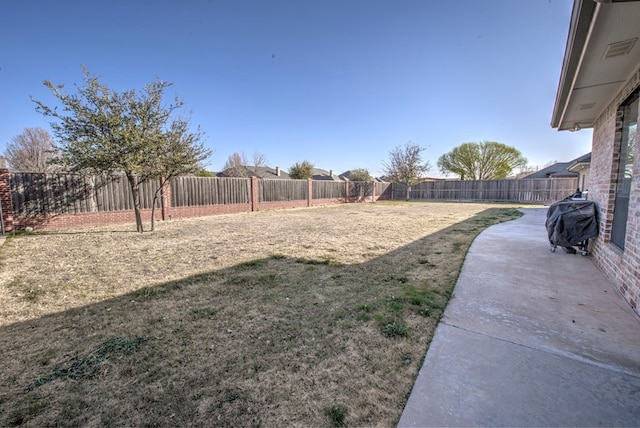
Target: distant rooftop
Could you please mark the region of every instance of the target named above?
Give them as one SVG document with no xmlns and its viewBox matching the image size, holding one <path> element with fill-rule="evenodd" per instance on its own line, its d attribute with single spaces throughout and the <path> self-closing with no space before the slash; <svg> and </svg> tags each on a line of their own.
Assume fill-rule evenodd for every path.
<svg viewBox="0 0 640 428">
<path fill-rule="evenodd" d="M 248 178 L 252 177 L 282 179 L 290 179 L 289 175 L 278 167 L 274 168 L 268 167 L 257 167 L 242 165 L 243 166 L 228 169 L 218 173 L 216 175 L 220 177 L 243 177 Z"/>
<path fill-rule="evenodd" d="M 591 153 L 588 153 L 568 162 L 558 162 L 529 175 L 523 178 L 529 179 L 544 178 L 563 178 L 578 177 L 578 173 L 571 170 L 571 167 L 578 164 L 590 163 Z"/>
</svg>

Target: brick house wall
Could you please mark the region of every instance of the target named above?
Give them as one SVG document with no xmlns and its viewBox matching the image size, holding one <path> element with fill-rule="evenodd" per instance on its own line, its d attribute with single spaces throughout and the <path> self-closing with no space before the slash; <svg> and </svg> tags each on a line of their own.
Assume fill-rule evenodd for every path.
<svg viewBox="0 0 640 428">
<path fill-rule="evenodd" d="M 623 125 L 621 104 L 635 91 L 640 88 L 640 68 L 597 119 L 594 126 L 593 133 L 591 166 L 589 181 L 589 198 L 597 202 L 599 207 L 599 218 L 600 234 L 593 247 L 594 260 L 599 267 L 613 282 L 624 298 L 635 311 L 640 314 L 640 193 L 640 147 L 636 142 L 634 157 L 633 173 L 624 252 L 611 243 L 611 234 L 615 196 L 615 185 L 620 158 L 619 148 Z"/>
</svg>

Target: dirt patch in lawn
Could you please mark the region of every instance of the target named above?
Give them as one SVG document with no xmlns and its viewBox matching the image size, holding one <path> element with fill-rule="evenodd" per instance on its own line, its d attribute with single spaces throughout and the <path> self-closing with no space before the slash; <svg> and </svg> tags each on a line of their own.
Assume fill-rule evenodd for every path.
<svg viewBox="0 0 640 428">
<path fill-rule="evenodd" d="M 0 247 L 0 363 L 4 367 L 0 374 L 0 425 L 135 425 L 333 426 L 394 425 L 400 416 L 437 323 L 452 291 L 468 248 L 474 237 L 487 226 L 520 216 L 513 206 L 463 203 L 377 203 L 208 217 L 158 224 L 154 233 L 136 234 L 131 225 L 15 236 Z"/>
</svg>

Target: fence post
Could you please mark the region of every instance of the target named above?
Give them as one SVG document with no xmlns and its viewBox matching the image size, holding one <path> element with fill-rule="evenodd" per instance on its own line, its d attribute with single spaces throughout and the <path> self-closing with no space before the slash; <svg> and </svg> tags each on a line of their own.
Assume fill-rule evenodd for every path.
<svg viewBox="0 0 640 428">
<path fill-rule="evenodd" d="M 375 202 L 376 200 L 376 181 L 372 181 L 372 198 L 371 202 Z"/>
<path fill-rule="evenodd" d="M 0 157 L 0 225 L 2 234 L 13 231 L 14 227 L 13 222 L 13 212 L 11 196 L 10 177 L 10 173 L 6 166 L 6 160 Z"/>
<path fill-rule="evenodd" d="M 395 191 L 394 187 L 394 183 L 392 181 L 390 184 L 390 200 L 394 200 L 394 191 Z"/>
<path fill-rule="evenodd" d="M 311 206 L 312 198 L 312 191 L 313 189 L 312 184 L 312 180 L 313 179 L 309 178 L 307 180 L 307 207 L 309 207 Z"/>
<path fill-rule="evenodd" d="M 257 211 L 258 209 L 258 179 L 256 176 L 252 176 L 250 179 L 251 195 L 251 211 Z"/>
</svg>

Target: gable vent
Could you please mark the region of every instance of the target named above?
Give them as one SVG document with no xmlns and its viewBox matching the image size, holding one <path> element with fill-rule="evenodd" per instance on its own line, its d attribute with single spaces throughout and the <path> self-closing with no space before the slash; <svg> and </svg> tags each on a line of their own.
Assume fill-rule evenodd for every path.
<svg viewBox="0 0 640 428">
<path fill-rule="evenodd" d="M 605 53 L 603 59 L 607 59 L 619 56 L 623 56 L 629 54 L 637 40 L 639 40 L 635 38 L 609 44 Z"/>
</svg>

